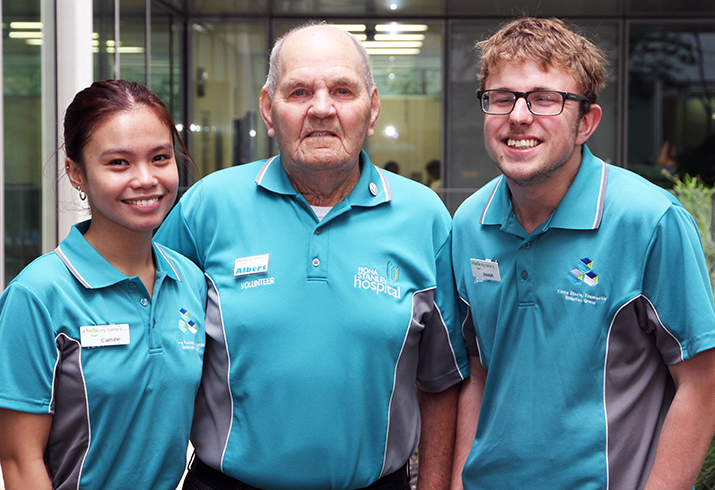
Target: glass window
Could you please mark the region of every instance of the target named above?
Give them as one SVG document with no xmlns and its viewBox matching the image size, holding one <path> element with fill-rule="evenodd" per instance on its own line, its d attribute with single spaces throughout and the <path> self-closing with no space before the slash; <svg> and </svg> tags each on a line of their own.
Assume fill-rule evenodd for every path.
<svg viewBox="0 0 715 490">
<path fill-rule="evenodd" d="M 143 84 L 147 83 L 146 62 L 146 8 L 144 0 L 120 0 L 120 29 L 119 46 L 113 46 L 112 43 L 107 44 L 107 51 L 111 56 L 117 49 L 119 52 L 120 73 L 118 78 L 129 80 Z"/>
<path fill-rule="evenodd" d="M 2 4 L 4 38 L 3 42 L 4 110 L 4 152 L 5 170 L 4 174 L 5 198 L 5 284 L 41 253 L 41 212 L 43 164 L 48 160 L 49 155 L 42 155 L 41 80 L 41 47 L 40 0 L 4 0 Z"/>
<path fill-rule="evenodd" d="M 181 75 L 184 68 L 182 61 L 182 48 L 185 36 L 183 19 L 174 15 L 173 11 L 166 10 L 162 4 L 154 2 L 151 7 L 151 39 L 150 88 L 163 102 L 173 117 L 182 140 L 187 143 L 186 107 L 182 96 L 185 91 Z M 181 187 L 188 186 L 195 178 L 189 175 L 189 167 L 179 167 L 185 169 L 181 177 Z"/>
<path fill-rule="evenodd" d="M 444 15 L 444 0 L 388 0 L 380 1 L 370 0 L 357 2 L 352 0 L 278 0 L 273 2 L 273 10 L 275 14 L 328 15 L 355 16 L 411 16 Z"/>
<path fill-rule="evenodd" d="M 267 135 L 261 119 L 258 104 L 260 92 L 267 72 L 266 47 L 266 25 L 262 23 L 224 23 L 203 21 L 192 23 L 192 80 L 191 97 L 193 101 L 193 110 L 189 122 L 192 155 L 202 176 L 219 169 L 267 157 Z"/>
<path fill-rule="evenodd" d="M 449 66 L 447 94 L 447 154 L 448 162 L 447 185 L 443 192 L 443 197 L 450 211 L 454 212 L 461 202 L 500 173 L 487 153 L 483 141 L 484 118 L 476 94 L 479 84 L 476 77 L 478 69 L 475 42 L 486 38 L 498 30 L 503 22 L 495 21 L 470 21 L 459 20 L 450 22 L 449 41 Z M 619 108 L 617 103 L 618 83 L 618 42 L 619 24 L 603 22 L 598 23 L 581 21 L 577 23 L 579 31 L 597 43 L 609 58 L 609 74 L 606 89 L 601 92 L 599 103 L 603 109 L 603 116 L 599 126 L 588 142 L 589 148 L 598 156 L 608 162 L 618 164 L 619 146 L 618 134 Z"/>
<path fill-rule="evenodd" d="M 629 31 L 628 101 L 628 153 L 629 167 L 661 185 L 669 186 L 671 182 L 662 170 L 677 174 L 699 175 L 709 186 L 715 184 L 715 26 L 709 24 L 631 24 Z"/>
</svg>

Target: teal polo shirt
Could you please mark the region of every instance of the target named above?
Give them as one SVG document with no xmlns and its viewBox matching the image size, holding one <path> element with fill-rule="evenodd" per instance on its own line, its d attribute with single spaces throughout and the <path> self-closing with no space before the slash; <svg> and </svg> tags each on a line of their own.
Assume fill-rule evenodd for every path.
<svg viewBox="0 0 715 490">
<path fill-rule="evenodd" d="M 458 291 L 469 311 L 463 329 L 470 355 L 478 356 L 488 373 L 476 437 L 462 475 L 465 489 L 528 488 L 534 490 L 630 490 L 643 488 L 651 467 L 663 420 L 675 391 L 667 368 L 715 345 L 715 308 L 700 238 L 693 219 L 672 195 L 624 169 L 605 164 L 584 147 L 581 165 L 576 178 L 551 218 L 528 235 L 515 217 L 506 180 L 500 176 L 466 200 L 455 214 L 453 228 L 453 260 Z"/>
<path fill-rule="evenodd" d="M 427 187 L 376 168 L 363 151 L 360 178 L 352 192 L 320 221 L 304 198 L 294 190 L 279 157 L 218 171 L 197 182 L 182 198 L 158 232 L 156 240 L 178 250 L 196 262 L 215 282 L 215 295 L 210 296 L 206 366 L 191 437 L 198 457 L 205 463 L 252 486 L 265 489 L 352 489 L 364 487 L 403 466 L 418 444 L 420 421 L 414 384 L 429 392 L 443 391 L 467 376 L 467 358 L 459 330 L 450 256 L 451 217 L 437 195 Z"/>
<path fill-rule="evenodd" d="M 56 250 L 35 260 L 10 283 L 0 298 L 0 407 L 28 413 L 53 415 L 45 459 L 56 489 L 116 489 L 137 488 L 174 490 L 183 475 L 195 397 L 201 378 L 205 341 L 204 318 L 207 292 L 205 276 L 191 261 L 162 246 L 154 245 L 156 276 L 152 298 L 138 277 L 128 277 L 116 270 L 83 237 L 90 221 L 76 225 Z"/>
</svg>

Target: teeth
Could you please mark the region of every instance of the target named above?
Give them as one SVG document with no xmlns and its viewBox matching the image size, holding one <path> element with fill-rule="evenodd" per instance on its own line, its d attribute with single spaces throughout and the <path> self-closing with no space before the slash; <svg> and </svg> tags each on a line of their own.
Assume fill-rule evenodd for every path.
<svg viewBox="0 0 715 490">
<path fill-rule="evenodd" d="M 132 205 L 143 206 L 150 206 L 154 204 L 159 201 L 159 200 L 158 196 L 157 198 L 148 199 L 144 200 L 125 200 L 125 202 Z"/>
<path fill-rule="evenodd" d="M 310 134 L 311 137 L 316 136 L 329 136 L 333 133 L 325 131 L 324 131 L 320 132 L 314 132 Z"/>
<path fill-rule="evenodd" d="M 532 148 L 538 145 L 538 141 L 534 139 L 522 140 L 508 139 L 506 144 L 510 147 L 515 148 Z"/>
</svg>

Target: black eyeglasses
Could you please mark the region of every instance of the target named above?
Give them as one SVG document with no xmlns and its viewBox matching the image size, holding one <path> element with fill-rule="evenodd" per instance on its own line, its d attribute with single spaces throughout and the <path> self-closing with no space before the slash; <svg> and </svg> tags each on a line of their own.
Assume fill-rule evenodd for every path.
<svg viewBox="0 0 715 490">
<path fill-rule="evenodd" d="M 542 116 L 553 116 L 561 114 L 567 100 L 580 101 L 584 101 L 588 102 L 588 98 L 583 95 L 565 92 L 549 90 L 541 90 L 524 92 L 520 92 L 505 90 L 479 90 L 477 95 L 481 102 L 481 108 L 485 114 L 496 115 L 503 115 L 510 114 L 514 108 L 517 100 L 521 97 L 525 99 L 529 110 L 532 114 Z"/>
</svg>

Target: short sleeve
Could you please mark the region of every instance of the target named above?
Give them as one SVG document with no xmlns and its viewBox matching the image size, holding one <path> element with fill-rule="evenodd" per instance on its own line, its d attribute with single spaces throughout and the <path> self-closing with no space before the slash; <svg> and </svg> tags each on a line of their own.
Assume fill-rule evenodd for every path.
<svg viewBox="0 0 715 490">
<path fill-rule="evenodd" d="M 464 342 L 460 330 L 459 314 L 454 276 L 451 264 L 451 234 L 437 252 L 435 259 L 436 269 L 436 287 L 434 293 L 433 311 L 426 325 L 420 344 L 420 364 L 417 377 L 419 387 L 428 392 L 441 392 L 469 376 L 468 362 Z"/>
<path fill-rule="evenodd" d="M 52 388 L 58 356 L 52 319 L 46 307 L 33 292 L 21 284 L 16 282 L 10 284 L 0 298 L 0 407 L 30 413 L 51 413 Z"/>
<path fill-rule="evenodd" d="M 655 330 L 656 340 L 667 364 L 672 364 L 690 358 L 699 352 L 715 347 L 715 307 L 710 279 L 702 244 L 695 222 L 684 208 L 674 205 L 666 211 L 656 227 L 643 268 L 644 283 L 643 288 L 644 294 L 652 304 L 663 327 Z"/>
<path fill-rule="evenodd" d="M 154 241 L 171 249 L 180 253 L 191 260 L 203 270 L 204 266 L 203 261 L 199 256 L 199 251 L 191 229 L 184 214 L 186 202 L 191 196 L 187 193 L 179 202 L 169 214 L 157 232 L 154 237 Z"/>
</svg>

